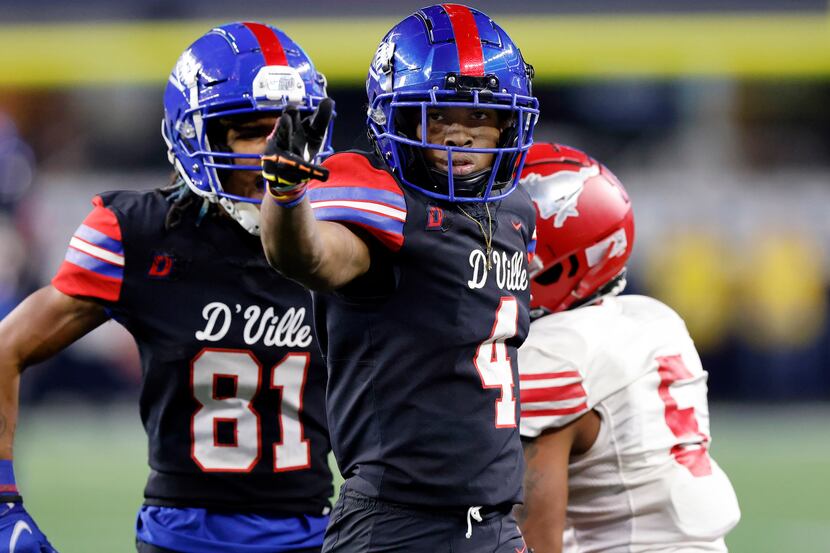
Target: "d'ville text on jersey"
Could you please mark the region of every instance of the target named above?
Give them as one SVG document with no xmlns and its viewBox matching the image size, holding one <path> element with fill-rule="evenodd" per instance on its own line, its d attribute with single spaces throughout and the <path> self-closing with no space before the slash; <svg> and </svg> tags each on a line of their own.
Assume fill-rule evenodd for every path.
<svg viewBox="0 0 830 553">
<path fill-rule="evenodd" d="M 312 343 L 311 326 L 305 323 L 306 308 L 289 307 L 281 316 L 276 315 L 273 307 L 268 307 L 263 311 L 259 305 L 249 305 L 242 314 L 246 321 L 243 332 L 243 338 L 246 344 L 254 345 L 261 341 L 264 346 L 297 347 L 306 347 Z M 206 322 L 204 328 L 195 333 L 196 340 L 214 342 L 224 339 L 229 331 L 234 314 L 242 312 L 242 307 L 237 304 L 235 312 L 227 305 L 221 302 L 211 302 L 202 309 L 202 316 Z"/>
<path fill-rule="evenodd" d="M 470 289 L 480 289 L 486 285 L 489 273 L 494 272 L 497 286 L 504 290 L 526 290 L 528 286 L 528 280 L 525 262 L 526 254 L 521 252 L 516 252 L 509 256 L 506 252 L 495 250 L 491 252 L 492 269 L 487 270 L 486 255 L 481 249 L 471 250 L 469 257 L 469 263 L 473 271 L 471 279 L 466 282 Z"/>
</svg>

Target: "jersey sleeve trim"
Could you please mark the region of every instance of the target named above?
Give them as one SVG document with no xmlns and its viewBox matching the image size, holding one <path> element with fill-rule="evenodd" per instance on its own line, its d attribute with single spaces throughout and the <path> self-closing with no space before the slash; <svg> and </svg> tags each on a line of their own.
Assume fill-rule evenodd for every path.
<svg viewBox="0 0 830 553">
<path fill-rule="evenodd" d="M 354 186 L 340 186 L 329 188 L 315 188 L 310 191 L 311 203 L 328 201 L 330 202 L 347 201 L 370 204 L 380 210 L 387 212 L 390 217 L 394 217 L 403 221 L 406 217 L 406 205 L 404 197 L 399 193 L 383 190 Z"/>
<path fill-rule="evenodd" d="M 533 408 L 528 410 L 522 410 L 521 416 L 525 418 L 536 417 L 553 417 L 585 413 L 589 410 L 587 404 L 583 402 L 577 405 L 570 407 L 563 407 L 544 409 Z M 558 422 L 555 424 L 553 423 L 546 425 L 550 427 L 559 427 L 564 425 L 566 423 Z M 568 422 L 574 418 L 576 417 L 568 418 Z"/>
<path fill-rule="evenodd" d="M 110 253 L 120 257 L 121 264 L 123 265 L 123 247 L 120 239 L 114 239 L 110 238 L 105 234 L 87 225 L 82 223 L 75 232 L 74 237 L 95 247 L 100 248 Z"/>
<path fill-rule="evenodd" d="M 407 214 L 404 196 L 390 191 L 352 186 L 339 187 L 310 189 L 309 194 L 312 209 L 317 220 L 335 221 L 355 224 L 367 230 L 389 248 L 397 252 L 403 245 L 403 229 Z"/>
<path fill-rule="evenodd" d="M 75 297 L 89 297 L 113 302 L 118 300 L 124 277 L 125 260 L 120 227 L 115 214 L 104 206 L 100 198 L 96 197 L 93 201 L 93 210 L 75 232 L 71 239 L 63 262 L 52 282 L 53 286 L 65 294 Z"/>
<path fill-rule="evenodd" d="M 65 256 L 65 261 L 85 269 L 107 277 L 121 279 L 123 278 L 123 261 L 119 264 L 114 264 L 111 262 L 84 251 L 76 245 L 79 241 L 73 238 Z M 89 247 L 88 244 L 83 247 Z"/>
<path fill-rule="evenodd" d="M 107 263 L 115 267 L 124 267 L 124 262 L 123 249 L 119 246 L 117 251 L 106 249 L 80 238 L 82 229 L 86 226 L 82 224 L 70 240 L 69 246 L 76 251 L 96 259 Z"/>
<path fill-rule="evenodd" d="M 582 377 L 578 371 L 563 371 L 556 373 L 541 373 L 519 376 L 519 389 L 521 394 L 522 410 L 522 417 L 549 417 L 561 415 L 570 415 L 588 411 L 588 395 L 582 385 Z"/>
</svg>

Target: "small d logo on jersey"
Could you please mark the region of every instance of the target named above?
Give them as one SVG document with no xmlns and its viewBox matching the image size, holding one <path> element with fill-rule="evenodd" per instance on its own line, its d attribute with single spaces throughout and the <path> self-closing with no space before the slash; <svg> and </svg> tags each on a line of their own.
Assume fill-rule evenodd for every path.
<svg viewBox="0 0 830 553">
<path fill-rule="evenodd" d="M 148 276 L 152 278 L 163 279 L 170 278 L 174 263 L 174 258 L 171 254 L 165 253 L 155 253 L 148 273 Z"/>
<path fill-rule="evenodd" d="M 428 207 L 426 227 L 425 227 L 427 231 L 445 231 L 448 229 L 445 225 L 445 214 L 442 208 L 431 205 Z"/>
</svg>

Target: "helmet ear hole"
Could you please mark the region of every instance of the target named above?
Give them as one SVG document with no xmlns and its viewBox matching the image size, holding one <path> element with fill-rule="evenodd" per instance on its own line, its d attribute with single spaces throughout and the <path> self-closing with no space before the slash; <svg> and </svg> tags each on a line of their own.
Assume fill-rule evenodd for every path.
<svg viewBox="0 0 830 553">
<path fill-rule="evenodd" d="M 540 274 L 534 277 L 534 282 L 544 286 L 554 284 L 559 281 L 564 271 L 563 265 L 560 261 Z"/>
<path fill-rule="evenodd" d="M 576 275 L 579 270 L 579 262 L 578 258 L 576 254 L 571 254 L 569 257 L 569 261 L 571 265 L 571 268 L 568 273 L 568 278 L 572 278 Z"/>
</svg>

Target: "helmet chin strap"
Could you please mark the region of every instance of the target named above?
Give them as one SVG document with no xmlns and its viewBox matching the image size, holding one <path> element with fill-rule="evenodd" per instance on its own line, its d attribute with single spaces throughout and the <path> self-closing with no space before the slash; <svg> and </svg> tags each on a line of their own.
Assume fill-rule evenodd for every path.
<svg viewBox="0 0 830 553">
<path fill-rule="evenodd" d="M 453 176 L 454 192 L 456 196 L 471 196 L 473 189 L 483 181 L 488 180 L 493 168 L 491 167 L 466 176 Z M 444 187 L 449 192 L 449 173 L 431 167 L 429 170 L 434 182 L 440 187 Z M 482 194 L 485 187 L 481 187 Z"/>
<path fill-rule="evenodd" d="M 243 227 L 246 231 L 255 236 L 260 236 L 260 212 L 257 206 L 253 204 L 245 202 L 235 202 L 226 197 L 219 197 L 218 201 L 228 214 Z"/>
</svg>

